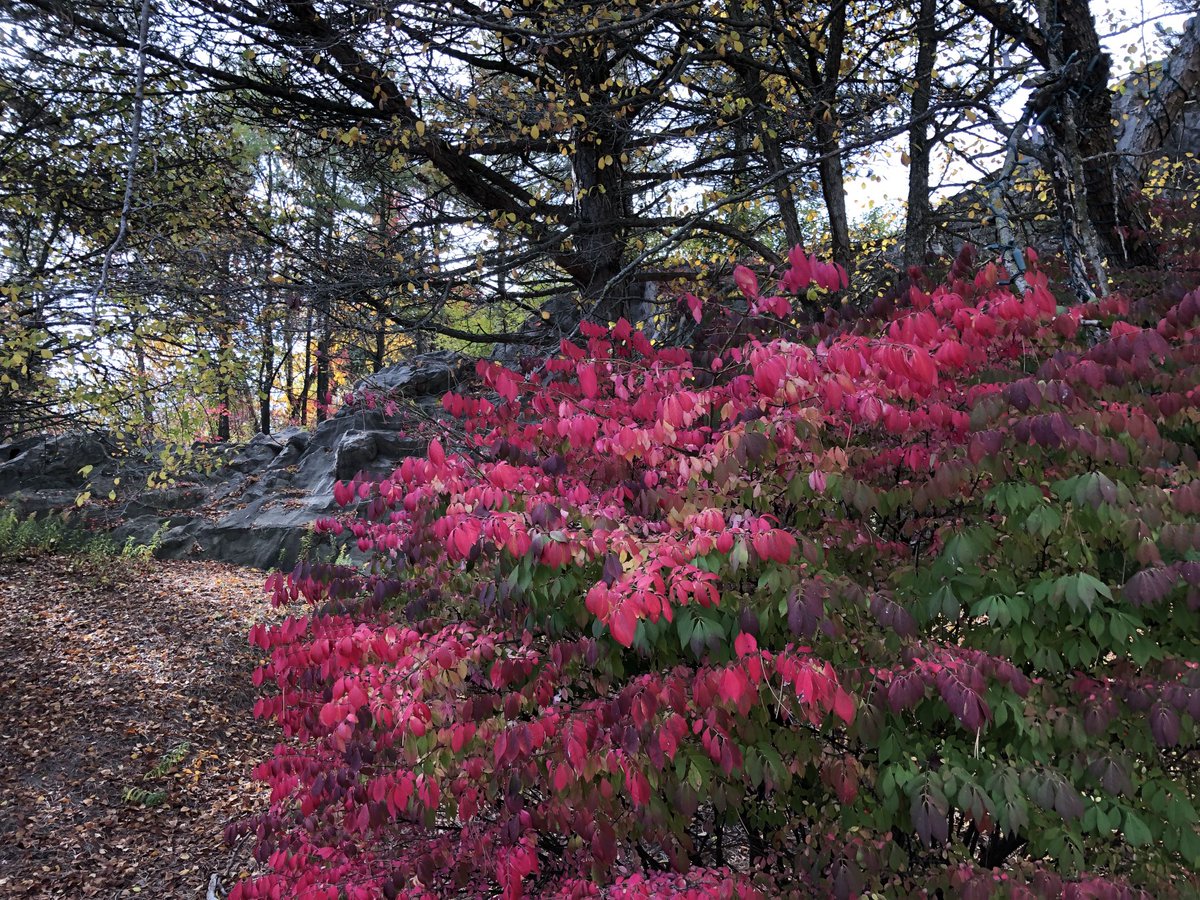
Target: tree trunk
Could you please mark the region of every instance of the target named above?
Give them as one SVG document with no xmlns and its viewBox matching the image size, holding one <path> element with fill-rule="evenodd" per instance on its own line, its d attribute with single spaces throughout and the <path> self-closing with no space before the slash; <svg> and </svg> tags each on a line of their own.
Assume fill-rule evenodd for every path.
<svg viewBox="0 0 1200 900">
<path fill-rule="evenodd" d="M 1074 128 L 1077 133 L 1078 148 L 1075 168 L 1083 172 L 1086 197 L 1086 208 L 1101 249 L 1108 261 L 1119 266 L 1156 264 L 1156 254 L 1145 237 L 1149 227 L 1148 213 L 1136 194 L 1136 186 L 1120 182 L 1117 177 L 1116 142 L 1112 123 L 1113 109 L 1112 95 L 1108 88 L 1111 61 L 1101 48 L 1093 17 L 1086 0 L 1058 0 L 1056 7 L 1059 20 L 1052 25 L 1062 37 L 1060 61 L 1076 59 L 1081 70 L 1077 89 L 1063 95 L 1062 103 L 1068 115 L 1060 118 L 1062 129 Z"/>
<path fill-rule="evenodd" d="M 929 245 L 931 225 L 931 206 L 929 193 L 930 147 L 927 116 L 931 107 L 932 95 L 932 76 L 937 54 L 938 37 L 936 20 L 937 0 L 921 0 L 916 24 L 918 49 L 914 77 L 915 89 L 912 96 L 909 135 L 908 203 L 905 236 L 905 266 L 924 266 L 926 251 Z"/>
<path fill-rule="evenodd" d="M 304 375 L 300 395 L 300 424 L 307 427 L 308 421 L 309 396 L 312 383 L 313 368 L 312 347 L 314 313 L 311 305 L 307 312 L 304 347 Z"/>
<path fill-rule="evenodd" d="M 778 138 L 769 134 L 769 126 L 765 121 L 761 128 L 761 138 L 764 149 L 764 154 L 774 178 L 772 185 L 789 248 L 804 246 L 804 238 L 800 228 L 798 212 L 792 188 L 792 179 L 787 171 L 788 167 Z"/>
<path fill-rule="evenodd" d="M 1118 122 L 1116 148 L 1118 153 L 1119 181 L 1129 186 L 1140 187 L 1151 163 L 1174 129 L 1187 103 L 1200 95 L 1200 14 L 1187 21 L 1180 39 L 1160 68 L 1155 67 L 1131 80 L 1114 105 L 1114 119 Z"/>
<path fill-rule="evenodd" d="M 230 409 L 232 394 L 230 381 L 233 355 L 231 333 L 227 303 L 223 297 L 217 325 L 218 350 L 216 362 L 218 418 L 217 439 L 222 442 L 229 442 L 231 435 Z"/>
<path fill-rule="evenodd" d="M 265 304 L 260 324 L 261 333 L 260 356 L 260 368 L 258 382 L 259 420 L 259 430 L 264 434 L 271 433 L 271 399 L 274 376 L 274 346 L 271 317 Z"/>
<path fill-rule="evenodd" d="M 624 167 L 621 160 L 625 147 L 622 124 L 613 113 L 610 100 L 598 116 L 576 129 L 573 168 L 578 230 L 574 239 L 573 266 L 582 273 L 581 292 L 590 309 L 584 315 L 605 323 L 627 315 L 639 298 L 633 280 L 623 272 L 626 248 L 622 222 L 626 213 Z M 581 65 L 578 71 L 586 90 L 598 97 L 606 97 L 611 71 L 602 49 L 600 57 Z"/>
<path fill-rule="evenodd" d="M 331 350 L 329 304 L 328 297 L 323 297 L 320 302 L 318 312 L 319 333 L 315 359 L 316 377 L 315 389 L 316 395 L 315 420 L 319 423 L 326 419 L 330 400 L 330 354 Z"/>
<path fill-rule="evenodd" d="M 377 317 L 374 338 L 374 349 L 372 357 L 372 374 L 376 374 L 384 368 L 386 348 L 386 329 L 387 319 L 381 300 L 376 307 Z"/>
<path fill-rule="evenodd" d="M 331 276 L 329 262 L 334 256 L 335 210 L 338 194 L 337 169 L 330 169 L 328 183 L 324 186 L 328 193 L 328 205 L 319 211 L 321 218 L 316 233 L 316 244 L 321 260 L 322 283 L 319 287 L 316 298 L 316 325 L 318 330 L 315 360 L 315 420 L 318 424 L 327 418 L 330 388 L 331 316 Z"/>
<path fill-rule="evenodd" d="M 145 348 L 142 338 L 138 333 L 138 328 L 141 322 L 141 316 L 136 316 L 131 319 L 131 332 L 134 337 L 134 346 L 135 360 L 138 378 L 138 390 L 141 395 L 141 413 L 142 417 L 141 430 L 146 437 L 152 437 L 154 426 L 154 409 L 151 388 L 149 381 Z"/>
<path fill-rule="evenodd" d="M 1082 171 L 1088 222 L 1083 227 L 1094 232 L 1096 244 L 1111 263 L 1119 266 L 1156 264 L 1155 249 L 1143 238 L 1148 222 L 1146 211 L 1138 196 L 1140 178 L 1122 177 L 1113 126 L 1114 103 L 1107 84 L 1111 62 L 1102 49 L 1087 0 L 1038 0 L 1038 25 L 1031 24 L 1014 4 L 989 0 L 963 0 L 963 4 L 1006 34 L 1022 42 L 1047 73 L 1056 96 L 1051 105 L 1071 115 L 1055 115 L 1052 107 L 1046 119 L 1048 133 L 1068 157 L 1070 171 Z M 1066 132 L 1073 127 L 1077 135 L 1073 142 Z M 1134 118 L 1149 111 L 1139 109 Z"/>
<path fill-rule="evenodd" d="M 1062 248 L 1068 263 L 1068 284 L 1080 300 L 1093 299 L 1096 293 L 1107 294 L 1108 277 L 1102 258 L 1112 258 L 1109 252 L 1114 234 L 1111 221 L 1097 222 L 1096 197 L 1091 192 L 1092 169 L 1113 165 L 1111 155 L 1084 163 L 1087 129 L 1095 125 L 1086 118 L 1095 114 L 1085 108 L 1107 101 L 1108 57 L 1100 52 L 1092 18 L 1085 4 L 1082 13 L 1093 40 L 1089 41 L 1087 35 L 1063 33 L 1064 17 L 1073 16 L 1075 29 L 1086 29 L 1077 8 L 1080 0 L 1038 0 L 1039 27 L 1046 37 L 1046 63 L 1051 75 L 1031 96 L 1029 103 L 1046 138 L 1047 150 L 1044 158 L 1053 187 L 1060 224 Z M 1089 145 L 1094 149 L 1097 138 L 1092 134 Z M 1084 127 L 1080 127 L 1078 115 L 1084 116 Z"/>
<path fill-rule="evenodd" d="M 816 131 L 819 177 L 829 220 L 832 258 L 849 271 L 852 267 L 845 193 L 844 172 L 840 146 L 839 125 L 836 118 L 838 90 L 846 30 L 846 2 L 839 2 L 830 14 L 825 57 L 817 96 Z"/>
<path fill-rule="evenodd" d="M 743 95 L 751 102 L 755 130 L 762 147 L 762 153 L 772 177 L 771 186 L 789 247 L 802 246 L 804 242 L 787 163 L 780 141 L 772 126 L 769 98 L 762 80 L 762 74 L 751 58 L 739 53 L 733 53 L 726 56 L 729 66 L 737 75 L 741 85 Z M 732 18 L 737 18 L 737 9 L 732 3 L 728 7 Z"/>
</svg>

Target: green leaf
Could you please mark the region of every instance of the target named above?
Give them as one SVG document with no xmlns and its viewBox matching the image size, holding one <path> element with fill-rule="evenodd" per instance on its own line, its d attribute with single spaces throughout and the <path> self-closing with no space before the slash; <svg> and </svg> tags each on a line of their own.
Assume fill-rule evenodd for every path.
<svg viewBox="0 0 1200 900">
<path fill-rule="evenodd" d="M 1122 831 L 1127 843 L 1134 847 L 1141 847 L 1151 842 L 1152 836 L 1147 825 L 1131 811 L 1126 811 Z"/>
<path fill-rule="evenodd" d="M 676 627 L 680 643 L 681 649 L 686 649 L 689 645 L 696 627 L 696 621 L 690 610 L 686 609 L 680 611 L 676 618 Z"/>
</svg>

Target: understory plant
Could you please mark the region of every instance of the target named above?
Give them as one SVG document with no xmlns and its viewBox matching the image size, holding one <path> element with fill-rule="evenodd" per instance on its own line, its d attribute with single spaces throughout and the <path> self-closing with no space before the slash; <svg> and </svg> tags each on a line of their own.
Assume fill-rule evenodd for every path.
<svg viewBox="0 0 1200 900">
<path fill-rule="evenodd" d="M 267 690 L 256 712 L 277 721 L 285 739 L 256 773 L 271 786 L 270 809 L 230 833 L 253 831 L 267 872 L 234 888 L 236 898 L 823 896 L 1103 897 L 1196 895 L 1200 606 L 1200 294 L 1166 285 L 1134 315 L 1120 294 L 1085 305 L 1061 306 L 1035 259 L 1020 293 L 997 264 L 976 265 L 966 251 L 937 286 L 917 274 L 883 317 L 796 327 L 792 318 L 846 284 L 841 270 L 796 250 L 766 288 L 749 269 L 737 269 L 738 303 L 681 301 L 698 326 L 694 348 L 658 347 L 630 324 L 586 325 L 551 358 L 516 369 L 481 361 L 479 391 L 444 396 L 448 425 L 386 479 L 338 483 L 342 514 L 315 527 L 366 557 L 361 567 L 305 562 L 267 582 L 276 603 L 304 606 L 250 638 L 270 656 L 255 677 Z"/>
</svg>

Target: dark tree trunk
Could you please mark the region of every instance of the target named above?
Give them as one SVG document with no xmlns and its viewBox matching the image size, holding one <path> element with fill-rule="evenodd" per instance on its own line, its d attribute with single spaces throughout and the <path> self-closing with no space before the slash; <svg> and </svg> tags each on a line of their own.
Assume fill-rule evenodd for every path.
<svg viewBox="0 0 1200 900">
<path fill-rule="evenodd" d="M 274 378 L 274 346 L 271 317 L 268 310 L 264 308 L 261 323 L 260 368 L 258 381 L 259 429 L 263 434 L 271 433 L 271 397 Z"/>
<path fill-rule="evenodd" d="M 788 167 L 779 140 L 768 133 L 768 126 L 764 125 L 761 131 L 764 154 L 774 178 L 772 185 L 787 241 L 789 247 L 804 246 L 804 239 L 800 228 L 798 210 L 796 206 Z"/>
<path fill-rule="evenodd" d="M 932 75 L 936 59 L 938 40 L 936 18 L 937 0 L 921 0 L 918 13 L 917 28 L 918 50 L 914 75 L 915 87 L 911 103 L 911 124 L 909 130 L 908 204 L 905 237 L 905 265 L 910 266 L 923 266 L 930 239 L 931 221 L 931 207 L 929 193 L 930 149 L 928 116 L 932 99 Z"/>
<path fill-rule="evenodd" d="M 752 123 L 762 147 L 762 153 L 772 177 L 771 190 L 774 195 L 788 246 L 803 246 L 803 237 L 799 223 L 799 217 L 791 185 L 789 167 L 777 134 L 773 133 L 772 113 L 767 91 L 762 81 L 762 74 L 752 60 L 740 54 L 727 55 L 728 64 L 738 76 L 744 96 L 752 103 L 752 110 L 748 117 Z M 737 9 L 730 4 L 731 15 L 736 16 Z"/>
<path fill-rule="evenodd" d="M 571 267 L 579 273 L 581 289 L 586 306 L 585 316 L 601 321 L 612 321 L 627 314 L 640 299 L 630 273 L 624 273 L 626 246 L 623 222 L 626 216 L 626 188 L 621 157 L 625 150 L 624 127 L 612 109 L 611 99 L 599 115 L 578 128 L 575 135 L 575 150 L 572 162 L 577 200 L 577 233 L 574 239 Z M 577 73 L 593 96 L 606 97 L 611 71 L 602 49 L 601 56 L 589 63 L 582 63 Z"/>
<path fill-rule="evenodd" d="M 1077 156 L 1084 178 L 1087 211 L 1105 257 L 1116 266 L 1154 265 L 1157 261 L 1153 248 L 1145 238 L 1149 225 L 1147 210 L 1136 194 L 1136 187 L 1117 178 L 1116 141 L 1112 122 L 1114 98 L 1108 88 L 1110 58 L 1101 48 L 1093 17 L 1086 0 L 1058 0 L 1056 7 L 1062 43 L 1060 59 L 1068 66 L 1078 66 L 1077 88 L 1064 95 L 1063 103 L 1071 105 L 1078 144 Z M 1059 139 L 1069 138 L 1063 132 L 1067 126 L 1059 117 Z"/>
<path fill-rule="evenodd" d="M 846 3 L 840 1 L 830 13 L 824 61 L 819 78 L 814 76 L 814 81 L 819 83 L 815 124 L 819 177 L 829 220 L 832 258 L 849 270 L 852 266 L 845 194 L 844 173 L 837 116 L 837 97 L 846 31 Z"/>
<path fill-rule="evenodd" d="M 316 407 L 315 420 L 319 423 L 326 419 L 330 397 L 330 357 L 331 345 L 329 303 L 328 297 L 322 297 L 318 306 L 319 332 L 315 361 L 316 375 L 315 387 L 316 397 Z"/>
<path fill-rule="evenodd" d="M 230 324 L 227 306 L 223 301 L 218 321 L 218 350 L 216 362 L 218 417 L 217 439 L 222 442 L 229 442 L 231 435 L 230 408 L 232 399 L 231 380 L 232 345 Z"/>
<path fill-rule="evenodd" d="M 1121 176 L 1113 125 L 1113 99 L 1108 87 L 1110 60 L 1102 50 L 1087 0 L 1037 0 L 1038 22 L 1033 25 L 1012 4 L 987 0 L 963 0 L 963 4 L 1005 33 L 1022 42 L 1048 75 L 1041 90 L 1046 96 L 1040 114 L 1053 143 L 1058 145 L 1051 154 L 1066 157 L 1058 178 L 1073 179 L 1082 172 L 1082 208 L 1086 210 L 1086 221 L 1064 222 L 1064 232 L 1092 233 L 1101 253 L 1115 266 L 1152 265 L 1158 261 L 1153 246 L 1142 238 L 1148 223 L 1147 213 L 1137 193 L 1140 182 Z M 1076 216 L 1075 208 L 1060 206 L 1060 217 Z"/>
<path fill-rule="evenodd" d="M 300 405 L 300 425 L 308 426 L 308 412 L 310 391 L 312 386 L 313 364 L 312 345 L 314 312 L 310 305 L 307 313 L 304 345 L 305 349 L 304 356 L 304 375 L 299 399 Z"/>
<path fill-rule="evenodd" d="M 384 368 L 386 345 L 386 316 L 381 308 L 378 312 L 374 337 L 374 349 L 372 359 L 372 374 L 376 374 Z"/>
</svg>

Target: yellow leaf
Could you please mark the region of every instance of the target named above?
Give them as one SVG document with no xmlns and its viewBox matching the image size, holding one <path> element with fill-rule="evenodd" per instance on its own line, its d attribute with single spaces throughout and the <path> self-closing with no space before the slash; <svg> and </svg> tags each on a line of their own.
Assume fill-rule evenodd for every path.
<svg viewBox="0 0 1200 900">
<path fill-rule="evenodd" d="M 426 125 L 423 120 L 417 120 L 415 127 L 416 132 L 419 137 L 423 137 L 425 133 L 426 129 Z"/>
</svg>

